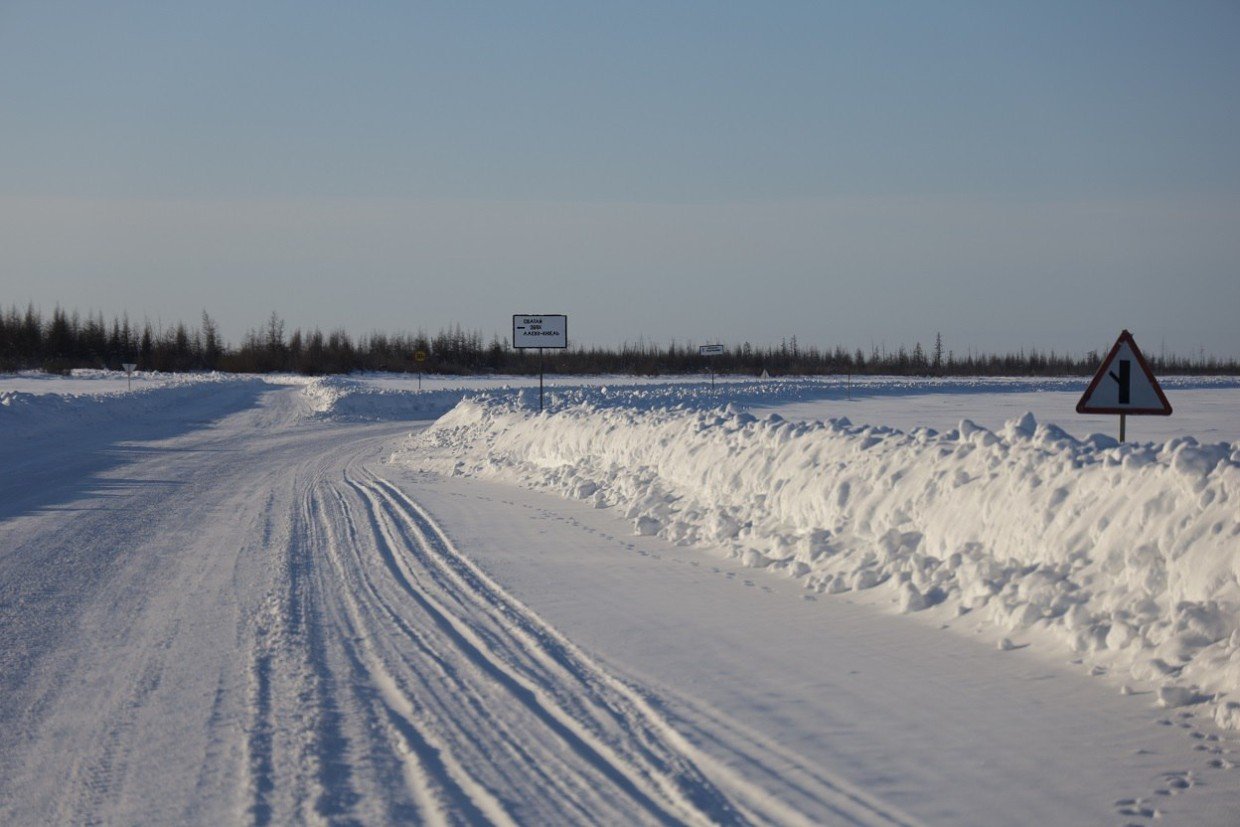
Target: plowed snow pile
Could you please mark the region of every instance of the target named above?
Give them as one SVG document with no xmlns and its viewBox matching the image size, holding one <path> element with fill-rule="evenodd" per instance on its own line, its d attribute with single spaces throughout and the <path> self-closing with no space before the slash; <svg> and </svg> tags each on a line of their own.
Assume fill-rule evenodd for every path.
<svg viewBox="0 0 1240 827">
<path fill-rule="evenodd" d="M 310 418 L 338 421 L 386 421 L 406 419 L 430 419 L 441 415 L 452 408 L 466 393 L 461 389 L 431 390 L 415 393 L 408 390 L 387 389 L 370 386 L 360 381 L 345 376 L 329 376 L 307 380 L 299 380 L 304 384 L 301 392 Z"/>
<path fill-rule="evenodd" d="M 262 383 L 260 379 L 215 373 L 203 374 L 139 374 L 139 386 L 132 391 L 92 391 L 90 381 L 82 381 L 83 393 L 48 392 L 44 393 L 0 389 L 0 434 L 10 438 L 28 438 L 75 429 L 100 427 L 110 422 L 130 421 L 180 409 L 227 389 Z M 115 378 L 118 374 L 104 371 L 76 371 L 75 379 L 82 380 Z"/>
<path fill-rule="evenodd" d="M 397 459 L 449 473 L 501 478 L 622 510 L 639 534 L 657 534 L 675 543 L 723 546 L 748 565 L 803 579 L 806 588 L 827 594 L 880 587 L 893 590 L 902 611 L 916 612 L 935 605 L 979 615 L 1010 631 L 1040 627 L 1056 634 L 1072 649 L 1155 685 L 1164 706 L 1212 702 L 1219 725 L 1240 728 L 1240 445 L 1176 439 L 1163 444 L 1120 444 L 1102 435 L 1080 441 L 1028 414 L 994 433 L 966 421 L 946 433 L 852 425 L 846 418 L 808 424 L 758 418 L 731 408 L 711 411 L 623 404 L 604 391 L 541 415 L 511 398 L 481 397 L 464 401 L 425 432 Z"/>
</svg>

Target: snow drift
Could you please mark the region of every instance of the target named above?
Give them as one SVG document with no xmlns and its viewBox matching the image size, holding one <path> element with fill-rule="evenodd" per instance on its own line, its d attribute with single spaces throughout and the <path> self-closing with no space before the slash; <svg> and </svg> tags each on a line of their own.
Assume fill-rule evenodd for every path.
<svg viewBox="0 0 1240 827">
<path fill-rule="evenodd" d="M 1166 707 L 1211 701 L 1220 726 L 1240 726 L 1240 446 L 1181 438 L 1162 444 L 1124 444 L 1098 434 L 1080 441 L 1028 414 L 993 433 L 966 420 L 948 433 L 852 425 L 846 418 L 806 424 L 758 418 L 733 408 L 706 410 L 627 404 L 603 392 L 593 401 L 585 391 L 554 412 L 536 414 L 518 400 L 484 396 L 464 401 L 415 440 L 405 460 L 454 474 L 496 477 L 621 509 L 639 534 L 657 534 L 675 543 L 723 546 L 747 565 L 802 579 L 807 589 L 831 594 L 880 586 L 891 590 L 902 612 L 932 608 L 982 616 L 1006 630 L 1046 629 L 1082 655 L 1153 684 Z"/>
<path fill-rule="evenodd" d="M 140 384 L 131 391 L 68 393 L 54 392 L 36 393 L 20 390 L 0 390 L 0 433 L 9 438 L 30 438 L 55 434 L 74 429 L 95 428 L 117 422 L 126 422 L 183 411 L 202 399 L 262 385 L 262 380 L 225 374 L 142 374 Z M 74 379 L 114 379 L 119 374 L 103 371 L 75 371 Z"/>
<path fill-rule="evenodd" d="M 337 421 L 366 422 L 433 419 L 452 409 L 468 392 L 461 389 L 417 391 L 379 388 L 346 376 L 331 376 L 304 381 L 301 393 L 309 418 Z"/>
</svg>

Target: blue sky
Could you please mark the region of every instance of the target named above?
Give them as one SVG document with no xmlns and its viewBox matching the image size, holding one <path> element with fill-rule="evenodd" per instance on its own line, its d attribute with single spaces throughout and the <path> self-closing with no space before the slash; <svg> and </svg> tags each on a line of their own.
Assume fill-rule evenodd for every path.
<svg viewBox="0 0 1240 827">
<path fill-rule="evenodd" d="M 938 330 L 952 349 L 1102 348 L 1127 326 L 1145 348 L 1240 356 L 1240 55 L 1240 7 L 1233 3 L 818 3 L 700 4 L 109 3 L 3 2 L 0 19 L 0 301 L 192 321 L 207 307 L 233 339 L 277 309 L 292 326 L 344 326 L 355 332 L 461 324 L 503 333 L 512 312 L 567 312 L 577 341 L 607 344 L 633 339 L 771 342 L 795 333 L 804 344 L 859 346 L 928 343 Z"/>
</svg>

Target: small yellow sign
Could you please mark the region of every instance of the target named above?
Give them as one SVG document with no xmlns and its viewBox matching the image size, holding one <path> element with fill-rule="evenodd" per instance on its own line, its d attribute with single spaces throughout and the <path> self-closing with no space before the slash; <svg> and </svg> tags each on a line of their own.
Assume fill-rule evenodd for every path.
<svg viewBox="0 0 1240 827">
<path fill-rule="evenodd" d="M 426 360 L 427 356 L 426 352 L 421 350 L 417 350 L 414 355 L 414 359 L 418 362 L 423 362 Z"/>
</svg>

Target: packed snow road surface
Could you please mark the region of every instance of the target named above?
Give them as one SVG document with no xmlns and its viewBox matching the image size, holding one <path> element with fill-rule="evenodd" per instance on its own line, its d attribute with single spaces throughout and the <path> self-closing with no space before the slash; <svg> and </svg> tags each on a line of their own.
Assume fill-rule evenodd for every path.
<svg viewBox="0 0 1240 827">
<path fill-rule="evenodd" d="M 5 823 L 284 823 L 354 818 L 367 823 L 739 823 L 806 820 L 732 773 L 705 761 L 641 693 L 581 651 L 474 566 L 415 501 L 366 469 L 409 425 L 329 426 L 302 423 L 300 394 L 241 385 L 224 393 L 241 411 L 214 422 L 184 421 L 185 433 L 152 442 L 116 441 L 90 433 L 38 451 L 39 493 L 22 500 L 22 479 L 6 474 L 4 501 L 18 502 L 1 525 L 5 648 L 0 819 Z M 834 790 L 830 805 L 847 824 L 906 824 L 863 796 Z"/>
<path fill-rule="evenodd" d="M 632 522 L 611 510 L 495 482 L 441 477 L 409 452 L 411 422 L 323 422 L 323 389 L 225 380 L 137 394 L 108 416 L 72 404 L 54 427 L 12 428 L 0 454 L 0 823 L 218 823 L 1041 824 L 1233 824 L 1240 798 L 1234 736 L 1191 711 L 1155 710 L 1150 696 L 1123 697 L 1103 679 L 1031 650 L 1000 651 L 985 633 L 950 634 L 845 597 L 808 594 L 794 581 L 655 536 L 632 536 Z M 385 461 L 404 446 L 401 465 Z"/>
</svg>

